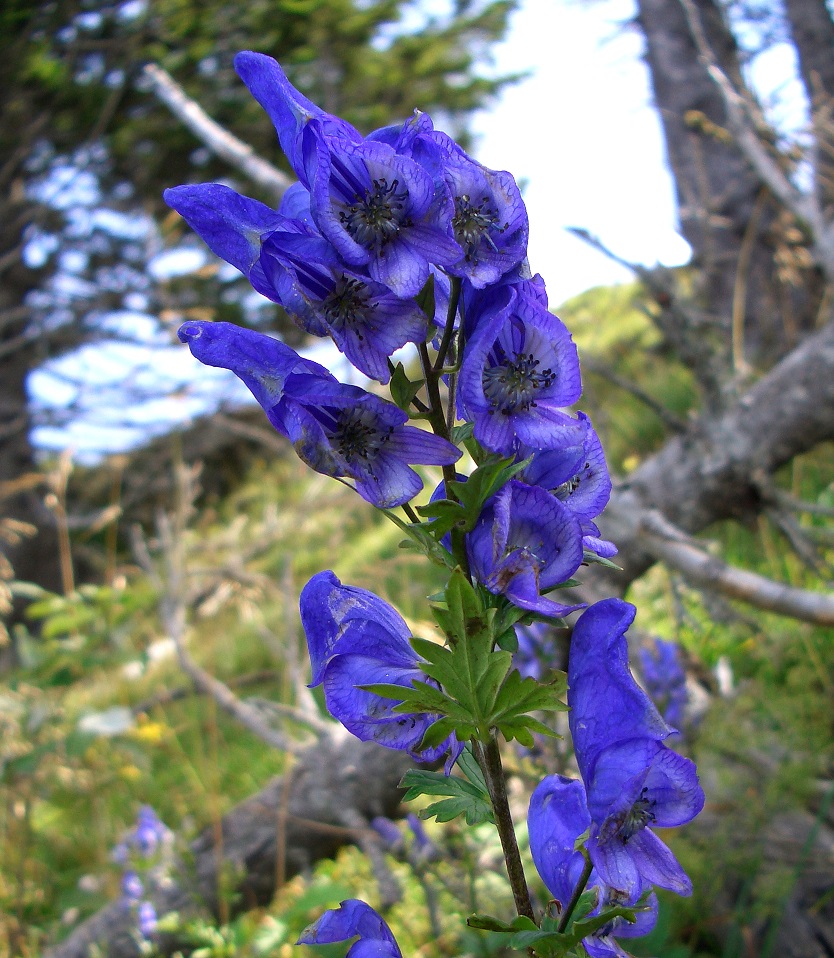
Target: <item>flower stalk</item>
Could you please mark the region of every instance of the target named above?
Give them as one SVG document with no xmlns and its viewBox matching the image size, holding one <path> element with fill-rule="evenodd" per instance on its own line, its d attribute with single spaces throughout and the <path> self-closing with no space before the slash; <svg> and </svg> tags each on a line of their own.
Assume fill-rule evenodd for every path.
<svg viewBox="0 0 834 958">
<path fill-rule="evenodd" d="M 514 826 L 509 806 L 506 788 L 506 781 L 497 740 L 493 736 L 485 743 L 473 738 L 472 742 L 474 753 L 485 779 L 492 804 L 495 821 L 504 854 L 505 862 L 517 913 L 534 921 L 535 916 L 521 859 Z"/>
</svg>

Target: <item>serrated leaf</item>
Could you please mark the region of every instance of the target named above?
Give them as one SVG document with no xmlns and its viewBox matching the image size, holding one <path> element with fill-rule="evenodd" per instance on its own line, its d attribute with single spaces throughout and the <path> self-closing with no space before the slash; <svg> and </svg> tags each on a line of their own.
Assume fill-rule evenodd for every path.
<svg viewBox="0 0 834 958">
<path fill-rule="evenodd" d="M 457 760 L 456 764 L 472 784 L 487 793 L 487 788 L 483 773 L 473 753 L 471 744 L 467 743 Z"/>
<path fill-rule="evenodd" d="M 457 733 L 460 738 L 467 738 L 474 734 L 474 726 L 468 721 L 445 716 L 428 727 L 418 748 L 422 751 L 441 745 L 452 733 Z"/>
<path fill-rule="evenodd" d="M 409 801 L 421 795 L 432 795 L 449 796 L 442 801 L 433 803 L 418 813 L 421 819 L 435 817 L 438 822 L 447 822 L 460 815 L 465 815 L 467 824 L 472 825 L 484 822 L 494 823 L 491 804 L 488 793 L 462 778 L 417 770 L 410 770 L 402 779 L 399 786 L 408 788 L 403 800 Z"/>
</svg>

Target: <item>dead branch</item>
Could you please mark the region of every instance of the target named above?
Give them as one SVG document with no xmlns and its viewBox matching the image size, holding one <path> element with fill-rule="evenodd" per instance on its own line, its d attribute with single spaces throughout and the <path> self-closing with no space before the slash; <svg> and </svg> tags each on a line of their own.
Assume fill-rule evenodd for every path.
<svg viewBox="0 0 834 958">
<path fill-rule="evenodd" d="M 719 558 L 692 544 L 692 540 L 656 512 L 647 512 L 641 517 L 642 543 L 656 558 L 682 573 L 688 581 L 753 605 L 758 608 L 822 626 L 834 626 L 834 596 L 796 588 L 729 565 Z"/>
<path fill-rule="evenodd" d="M 255 154 L 253 148 L 236 137 L 218 124 L 192 99 L 184 91 L 165 70 L 154 64 L 147 64 L 143 70 L 143 75 L 155 96 L 211 151 L 270 193 L 278 200 L 293 182 L 290 177 Z"/>
</svg>

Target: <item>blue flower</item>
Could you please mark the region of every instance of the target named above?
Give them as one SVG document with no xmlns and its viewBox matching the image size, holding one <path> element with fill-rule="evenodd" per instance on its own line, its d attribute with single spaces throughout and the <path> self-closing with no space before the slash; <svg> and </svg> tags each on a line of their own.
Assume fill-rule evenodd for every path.
<svg viewBox="0 0 834 958">
<path fill-rule="evenodd" d="M 450 273 L 466 278 L 476 288 L 481 289 L 497 281 L 525 259 L 527 250 L 528 220 L 525 205 L 514 179 L 509 173 L 493 171 L 472 160 L 448 135 L 434 129 L 430 116 L 418 112 L 401 126 L 388 127 L 371 134 L 369 139 L 387 143 L 398 153 L 412 158 L 432 175 L 437 189 L 446 189 L 452 197 L 454 208 L 452 227 L 455 239 L 463 250 L 463 257 L 448 268 Z"/>
<path fill-rule="evenodd" d="M 354 267 L 366 267 L 373 279 L 387 286 L 399 297 L 416 296 L 429 277 L 429 265 L 450 266 L 462 257 L 462 249 L 452 237 L 453 204 L 447 192 L 438 192 L 430 175 L 411 158 L 395 153 L 386 143 L 367 141 L 358 143 L 336 136 L 326 136 L 311 126 L 310 137 L 315 149 L 315 174 L 310 186 L 312 215 L 319 230 L 330 241 L 344 261 Z"/>
<path fill-rule="evenodd" d="M 652 831 L 649 826 L 672 827 L 690 821 L 703 808 L 704 798 L 693 763 L 662 744 L 672 731 L 629 671 L 625 633 L 635 616 L 635 607 L 614 598 L 596 603 L 581 616 L 572 634 L 568 676 L 569 720 L 577 762 L 586 788 L 592 825 L 588 849 L 602 882 L 628 897 L 638 894 L 644 883 L 661 886 L 681 894 L 691 894 L 691 882 L 668 847 Z"/>
<path fill-rule="evenodd" d="M 129 869 L 123 873 L 121 884 L 121 891 L 123 898 L 127 903 L 132 904 L 139 901 L 144 893 L 144 885 L 136 870 Z"/>
<path fill-rule="evenodd" d="M 268 114 L 275 127 L 281 147 L 296 174 L 304 186 L 308 187 L 303 151 L 304 130 L 312 120 L 326 135 L 338 135 L 354 141 L 361 141 L 361 134 L 345 120 L 325 112 L 292 86 L 280 65 L 272 58 L 260 53 L 245 51 L 236 55 L 234 62 L 235 69 L 253 96 Z"/>
<path fill-rule="evenodd" d="M 357 387 L 305 377 L 294 377 L 286 383 L 285 393 L 286 399 L 278 412 L 277 426 L 290 440 L 299 457 L 313 469 L 326 475 L 354 479 L 356 491 L 369 502 L 380 508 L 390 508 L 407 502 L 419 492 L 424 483 L 409 464 L 443 465 L 455 462 L 462 455 L 457 447 L 440 437 L 408 424 L 408 415 L 393 404 Z"/>
<path fill-rule="evenodd" d="M 390 748 L 407 751 L 418 760 L 431 761 L 449 752 L 449 769 L 463 747 L 452 736 L 438 747 L 421 752 L 417 748 L 426 730 L 437 717 L 430 715 L 393 713 L 397 700 L 382 697 L 357 687 L 381 683 L 411 687 L 413 680 L 426 680 L 419 668 L 419 659 L 409 643 L 410 630 L 400 615 L 387 603 L 367 590 L 343 585 L 331 571 L 323 571 L 312 578 L 303 589 L 300 600 L 301 619 L 306 634 L 312 669 L 311 687 L 323 684 L 327 710 L 360 740 L 375 741 Z"/>
<path fill-rule="evenodd" d="M 276 300 L 275 286 L 265 276 L 261 262 L 262 243 L 274 231 L 296 232 L 309 235 L 314 233 L 312 228 L 300 220 L 292 218 L 283 212 L 285 203 L 278 212 L 258 201 L 240 194 L 221 184 L 209 183 L 174 187 L 164 191 L 163 198 L 168 205 L 179 213 L 215 254 L 240 270 L 247 278 L 255 290 L 270 299 Z"/>
<path fill-rule="evenodd" d="M 271 424 L 292 443 L 300 458 L 317 471 L 327 475 L 353 479 L 358 493 L 379 508 L 393 507 L 409 500 L 422 488 L 422 481 L 409 464 L 445 465 L 460 458 L 460 451 L 448 441 L 407 424 L 408 415 L 396 406 L 357 387 L 340 384 L 324 367 L 305 359 L 276 339 L 230 323 L 185 322 L 178 332 L 180 340 L 187 343 L 194 357 L 207 364 L 230 369 L 244 382 L 265 411 Z"/>
<path fill-rule="evenodd" d="M 638 652 L 641 672 L 647 690 L 666 721 L 671 725 L 677 727 L 683 722 L 688 698 L 686 683 L 686 675 L 682 666 L 680 648 L 676 643 L 655 637 L 652 649 L 645 646 L 641 647 Z"/>
<path fill-rule="evenodd" d="M 339 908 L 326 911 L 318 920 L 303 931 L 296 943 L 310 945 L 327 944 L 345 941 L 358 936 L 358 940 L 348 949 L 346 958 L 402 958 L 400 949 L 387 924 L 376 911 L 364 902 L 354 899 L 342 901 Z"/>
<path fill-rule="evenodd" d="M 467 537 L 467 550 L 474 577 L 493 593 L 503 595 L 519 607 L 548 616 L 562 616 L 583 606 L 558 603 L 542 594 L 568 580 L 583 562 L 582 531 L 578 520 L 566 506 L 544 489 L 512 480 L 487 502 L 473 530 Z"/>
<path fill-rule="evenodd" d="M 386 286 L 341 264 L 332 246 L 321 237 L 276 230 L 265 239 L 260 262 L 277 299 L 301 326 L 314 335 L 330 335 L 354 367 L 372 378 L 385 383 L 390 379 L 388 359 L 394 351 L 409 342 L 424 342 L 429 320 L 414 300 L 400 299 Z"/>
<path fill-rule="evenodd" d="M 584 429 L 562 410 L 578 399 L 581 393 L 581 382 L 577 351 L 565 326 L 542 305 L 532 280 L 521 284 L 505 285 L 480 297 L 480 314 L 475 318 L 475 331 L 467 345 L 460 373 L 458 399 L 461 416 L 474 422 L 474 436 L 485 448 L 506 456 L 514 455 L 522 444 L 537 449 L 551 449 L 579 441 Z"/>
<path fill-rule="evenodd" d="M 144 901 L 139 904 L 137 914 L 138 928 L 141 936 L 146 939 L 150 939 L 156 931 L 157 927 L 157 914 L 154 905 L 149 901 Z"/>
<path fill-rule="evenodd" d="M 577 428 L 564 445 L 538 450 L 523 448 L 519 454 L 521 458 L 532 457 L 530 462 L 521 475 L 525 482 L 545 488 L 566 504 L 569 509 L 579 517 L 592 519 L 602 512 L 610 496 L 612 485 L 601 443 L 587 416 L 579 411 L 577 419 Z"/>
<path fill-rule="evenodd" d="M 528 818 L 530 848 L 534 863 L 546 887 L 563 910 L 570 899 L 585 867 L 582 853 L 575 849 L 575 843 L 591 824 L 583 782 L 556 775 L 544 778 L 531 795 Z M 657 898 L 651 894 L 648 910 L 638 912 L 634 925 L 622 919 L 616 919 L 581 942 L 591 958 L 606 958 L 626 955 L 613 937 L 638 937 L 646 934 L 654 927 L 657 917 Z M 635 905 L 640 897 L 641 890 L 627 899 L 602 883 L 593 870 L 585 887 L 597 889 L 598 903 L 592 914 L 597 914 L 602 908 L 614 904 Z"/>
</svg>

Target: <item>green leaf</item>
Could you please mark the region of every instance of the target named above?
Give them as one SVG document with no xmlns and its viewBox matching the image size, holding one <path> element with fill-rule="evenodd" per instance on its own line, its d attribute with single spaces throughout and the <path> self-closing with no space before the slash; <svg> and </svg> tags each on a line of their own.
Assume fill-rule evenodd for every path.
<svg viewBox="0 0 834 958">
<path fill-rule="evenodd" d="M 391 396 L 396 405 L 407 413 L 414 398 L 424 384 L 423 380 L 410 381 L 402 363 L 398 363 L 391 377 L 390 384 Z"/>
<path fill-rule="evenodd" d="M 423 524 L 416 524 L 406 522 L 393 512 L 389 510 L 380 510 L 408 536 L 409 540 L 400 544 L 400 548 L 411 548 L 421 552 L 436 564 L 452 569 L 455 567 L 455 561 L 449 552 L 428 532 Z"/>
<path fill-rule="evenodd" d="M 399 786 L 408 789 L 404 797 L 404 801 L 410 801 L 422 795 L 448 796 L 442 801 L 433 803 L 418 813 L 421 820 L 435 817 L 438 822 L 447 822 L 460 815 L 464 815 L 468 826 L 485 822 L 494 823 L 491 802 L 485 788 L 481 789 L 470 782 L 457 776 L 447 776 L 437 773 L 411 769 L 402 779 Z"/>
<path fill-rule="evenodd" d="M 525 916 L 518 916 L 508 923 L 494 917 L 475 913 L 466 918 L 469 927 L 490 931 L 507 933 L 523 931 L 538 931 L 537 927 L 531 919 Z"/>
<path fill-rule="evenodd" d="M 471 783 L 485 792 L 487 792 L 487 786 L 481 769 L 473 753 L 471 744 L 467 743 L 458 758 L 456 764 Z"/>
<path fill-rule="evenodd" d="M 467 422 L 462 424 L 454 426 L 451 431 L 450 440 L 453 444 L 458 446 L 472 438 L 474 426 L 474 422 Z"/>
<path fill-rule="evenodd" d="M 622 568 L 609 559 L 600 556 L 586 549 L 587 550 L 583 550 L 583 564 L 598 564 L 610 569 L 617 571 L 622 571 Z"/>
<path fill-rule="evenodd" d="M 430 274 L 426 282 L 416 297 L 417 304 L 429 319 L 430 323 L 430 330 L 434 320 L 436 307 L 435 302 L 434 275 Z"/>
</svg>

